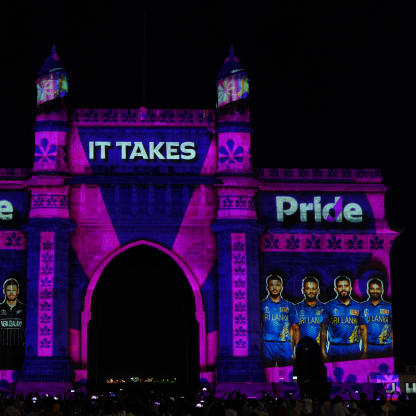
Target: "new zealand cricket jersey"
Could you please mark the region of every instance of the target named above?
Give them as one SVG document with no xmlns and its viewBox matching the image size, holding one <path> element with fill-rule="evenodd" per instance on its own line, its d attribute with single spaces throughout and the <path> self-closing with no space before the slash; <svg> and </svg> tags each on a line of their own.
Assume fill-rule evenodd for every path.
<svg viewBox="0 0 416 416">
<path fill-rule="evenodd" d="M 263 325 L 263 339 L 266 341 L 278 341 L 285 342 L 290 341 L 290 326 L 294 323 L 296 323 L 296 314 L 295 305 L 281 297 L 279 302 L 274 302 L 268 297 L 262 301 Z"/>
<path fill-rule="evenodd" d="M 361 304 L 351 299 L 349 304 L 345 305 L 337 298 L 331 301 L 330 301 L 325 304 L 325 313 L 324 322 L 328 324 L 328 339 L 331 344 L 352 344 L 359 343 L 360 339 L 359 330 L 359 325 L 366 324 L 363 308 Z"/>
<path fill-rule="evenodd" d="M 0 305 L 0 346 L 21 346 L 24 344 L 25 326 L 25 306 L 19 301 L 12 309 L 4 300 Z"/>
<path fill-rule="evenodd" d="M 320 343 L 320 334 L 321 324 L 324 318 L 324 304 L 317 299 L 315 306 L 309 306 L 305 300 L 296 305 L 298 323 L 300 330 L 300 338 L 309 337 Z"/>
<path fill-rule="evenodd" d="M 362 305 L 367 323 L 368 333 L 368 344 L 386 345 L 392 343 L 391 331 L 392 325 L 392 308 L 390 303 L 382 300 L 375 307 L 369 300 L 362 303 Z"/>
</svg>

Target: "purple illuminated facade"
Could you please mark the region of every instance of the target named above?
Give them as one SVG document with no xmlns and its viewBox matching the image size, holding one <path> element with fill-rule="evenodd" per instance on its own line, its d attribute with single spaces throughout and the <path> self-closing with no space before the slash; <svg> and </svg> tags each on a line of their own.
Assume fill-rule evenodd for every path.
<svg viewBox="0 0 416 416">
<path fill-rule="evenodd" d="M 351 296 L 360 302 L 367 300 L 367 280 L 376 275 L 382 276 L 386 301 L 391 297 L 389 253 L 396 234 L 388 228 L 384 210 L 385 187 L 377 169 L 253 169 L 250 159 L 251 128 L 248 104 L 248 76 L 232 51 L 217 77 L 218 99 L 217 110 L 76 109 L 68 116 L 66 104 L 68 85 L 66 73 L 54 49 L 42 68 L 38 85 L 38 112 L 35 124 L 35 150 L 33 170 L 0 169 L 0 253 L 2 265 L 2 281 L 12 274 L 20 276 L 27 306 L 25 356 L 22 370 L 3 369 L 0 374 L 5 383 L 16 381 L 30 389 L 40 381 L 68 385 L 88 379 L 88 325 L 92 317 L 91 301 L 95 288 L 108 264 L 121 253 L 141 245 L 152 247 L 173 259 L 182 270 L 194 295 L 196 321 L 198 325 L 200 378 L 209 382 L 292 382 L 292 366 L 264 366 L 261 321 L 261 299 L 267 296 L 264 279 L 273 270 L 279 270 L 285 278 L 283 297 L 295 304 L 303 299 L 299 284 L 306 273 L 313 272 L 319 276 L 322 302 L 334 298 L 333 280 L 337 274 L 347 271 L 353 280 Z M 328 376 L 338 382 L 390 381 L 395 377 L 392 355 L 356 361 L 351 360 L 327 362 Z"/>
</svg>

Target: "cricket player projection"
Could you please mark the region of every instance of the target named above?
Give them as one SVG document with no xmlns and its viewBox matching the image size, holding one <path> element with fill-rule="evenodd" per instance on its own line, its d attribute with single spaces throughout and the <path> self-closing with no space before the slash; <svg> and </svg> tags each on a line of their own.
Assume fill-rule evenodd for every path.
<svg viewBox="0 0 416 416">
<path fill-rule="evenodd" d="M 334 284 L 334 289 L 337 295 L 336 298 L 326 303 L 324 317 L 321 327 L 321 350 L 324 359 L 331 361 L 350 360 L 363 358 L 367 358 L 368 346 L 368 334 L 363 304 L 352 299 L 350 295 L 352 287 L 350 277 L 343 275 L 335 277 Z"/>
<path fill-rule="evenodd" d="M 283 289 L 283 279 L 278 273 L 272 273 L 266 277 L 266 287 L 268 294 L 262 302 L 262 328 L 263 346 L 264 362 L 265 366 L 273 366 L 290 364 L 293 358 L 294 352 L 294 346 L 299 342 L 299 328 L 297 324 L 296 308 L 294 304 L 286 300 L 281 296 Z"/>
<path fill-rule="evenodd" d="M 368 280 L 367 285 L 368 300 L 363 302 L 364 314 L 367 322 L 368 340 L 368 357 L 389 356 L 393 355 L 393 341 L 392 318 L 392 309 L 391 304 L 383 299 L 384 287 L 383 282 L 380 278 L 374 277 Z"/>
<path fill-rule="evenodd" d="M 302 281 L 302 293 L 305 299 L 296 305 L 296 310 L 299 329 L 299 338 L 309 337 L 320 343 L 320 338 L 321 325 L 324 318 L 324 304 L 317 298 L 320 292 L 319 281 L 314 275 L 306 275 Z"/>
<path fill-rule="evenodd" d="M 18 368 L 21 364 L 24 353 L 25 329 L 25 305 L 19 301 L 20 288 L 18 280 L 14 278 L 9 278 L 4 281 L 3 286 L 4 299 L 0 304 L 0 357 L 1 368 Z"/>
</svg>

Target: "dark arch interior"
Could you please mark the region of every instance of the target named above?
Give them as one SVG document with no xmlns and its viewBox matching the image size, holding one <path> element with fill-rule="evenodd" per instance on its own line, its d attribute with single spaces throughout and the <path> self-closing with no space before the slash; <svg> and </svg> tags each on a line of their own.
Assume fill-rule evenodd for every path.
<svg viewBox="0 0 416 416">
<path fill-rule="evenodd" d="M 199 361 L 199 344 L 197 323 L 195 319 L 195 303 L 192 290 L 183 272 L 173 259 L 163 252 L 148 246 L 136 246 L 122 253 L 113 259 L 105 269 L 93 293 L 91 310 L 92 314 L 88 330 L 88 380 L 90 385 L 103 384 L 107 378 L 123 378 L 127 380 L 131 377 L 177 378 L 177 384 L 193 384 L 198 381 Z"/>
</svg>

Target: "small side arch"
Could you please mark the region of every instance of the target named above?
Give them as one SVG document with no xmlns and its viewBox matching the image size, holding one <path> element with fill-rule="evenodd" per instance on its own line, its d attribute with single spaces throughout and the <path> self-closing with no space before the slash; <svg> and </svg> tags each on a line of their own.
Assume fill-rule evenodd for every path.
<svg viewBox="0 0 416 416">
<path fill-rule="evenodd" d="M 200 371 L 204 371 L 206 364 L 206 342 L 205 319 L 205 314 L 202 296 L 197 280 L 192 271 L 184 261 L 176 254 L 165 247 L 153 242 L 145 240 L 138 240 L 119 248 L 111 253 L 103 260 L 90 279 L 86 292 L 84 300 L 84 305 L 81 317 L 81 363 L 83 371 L 87 371 L 88 347 L 88 325 L 91 319 L 91 304 L 93 293 L 100 278 L 107 265 L 118 255 L 134 247 L 145 245 L 161 251 L 171 257 L 182 270 L 190 285 L 195 299 L 195 318 L 198 323 L 199 329 L 199 344 L 200 366 Z"/>
</svg>

